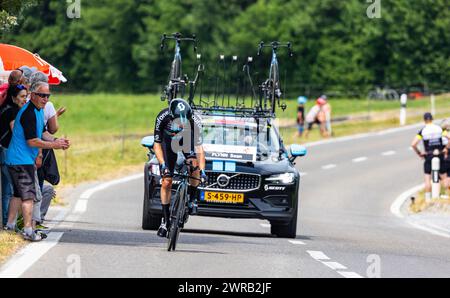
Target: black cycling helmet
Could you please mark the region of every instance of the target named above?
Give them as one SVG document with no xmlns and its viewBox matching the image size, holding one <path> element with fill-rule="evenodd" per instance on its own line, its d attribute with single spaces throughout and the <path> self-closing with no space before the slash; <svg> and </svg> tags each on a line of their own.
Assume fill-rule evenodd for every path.
<svg viewBox="0 0 450 298">
<path fill-rule="evenodd" d="M 188 102 L 187 103 L 184 99 L 178 98 L 174 99 L 170 102 L 169 110 L 172 118 L 173 119 L 177 119 L 179 118 L 183 123 L 184 121 L 192 119 L 193 112 Z"/>
</svg>

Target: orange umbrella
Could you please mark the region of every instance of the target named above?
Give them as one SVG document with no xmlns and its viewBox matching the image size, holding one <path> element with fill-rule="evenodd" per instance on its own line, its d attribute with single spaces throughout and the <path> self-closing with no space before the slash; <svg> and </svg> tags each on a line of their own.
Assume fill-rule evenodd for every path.
<svg viewBox="0 0 450 298">
<path fill-rule="evenodd" d="M 5 71 L 9 71 L 17 69 L 23 66 L 34 67 L 46 74 L 49 78 L 49 83 L 57 85 L 61 82 L 67 82 L 66 78 L 63 76 L 62 72 L 57 69 L 41 58 L 38 54 L 34 54 L 22 48 L 16 46 L 5 44 L 0 43 L 0 60 L 2 61 L 3 67 Z"/>
</svg>

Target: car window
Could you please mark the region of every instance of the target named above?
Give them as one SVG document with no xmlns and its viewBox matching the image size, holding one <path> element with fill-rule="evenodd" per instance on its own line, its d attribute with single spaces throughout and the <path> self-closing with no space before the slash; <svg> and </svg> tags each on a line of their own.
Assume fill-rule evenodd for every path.
<svg viewBox="0 0 450 298">
<path fill-rule="evenodd" d="M 212 117 L 210 118 L 203 118 L 202 122 L 203 128 L 203 142 L 206 144 L 257 147 L 258 159 L 264 159 L 274 155 L 279 155 L 280 143 L 279 139 L 274 128 L 271 126 L 264 120 L 258 125 L 255 119 L 226 117 Z"/>
</svg>

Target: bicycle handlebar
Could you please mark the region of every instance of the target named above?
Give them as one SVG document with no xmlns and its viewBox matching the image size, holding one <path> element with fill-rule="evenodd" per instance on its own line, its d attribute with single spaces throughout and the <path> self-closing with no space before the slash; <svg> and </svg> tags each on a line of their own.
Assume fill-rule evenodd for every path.
<svg viewBox="0 0 450 298">
<path fill-rule="evenodd" d="M 283 43 L 276 41 L 271 42 L 270 45 L 264 45 L 266 44 L 262 41 L 261 41 L 258 48 L 258 52 L 257 55 L 260 56 L 263 49 L 263 48 L 268 47 L 272 48 L 272 50 L 276 52 L 280 47 L 285 47 L 287 48 L 289 52 L 289 56 L 292 57 L 293 55 L 291 42 Z"/>
<path fill-rule="evenodd" d="M 194 42 L 194 50 L 196 53 L 197 49 L 197 41 L 195 33 L 194 35 L 193 33 L 192 37 L 182 37 L 184 36 L 180 33 L 174 33 L 170 36 L 166 35 L 168 34 L 163 34 L 161 38 L 161 42 L 160 47 L 161 51 L 164 50 L 165 46 L 165 41 L 168 40 L 175 40 L 178 45 L 181 41 L 187 41 Z"/>
</svg>

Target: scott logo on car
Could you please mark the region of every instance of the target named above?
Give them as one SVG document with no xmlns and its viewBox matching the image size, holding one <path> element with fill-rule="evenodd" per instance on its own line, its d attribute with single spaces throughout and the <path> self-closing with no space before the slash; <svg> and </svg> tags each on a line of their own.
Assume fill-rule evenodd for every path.
<svg viewBox="0 0 450 298">
<path fill-rule="evenodd" d="M 287 188 L 286 187 L 280 186 L 273 186 L 265 185 L 264 187 L 265 191 L 283 191 Z"/>
</svg>

